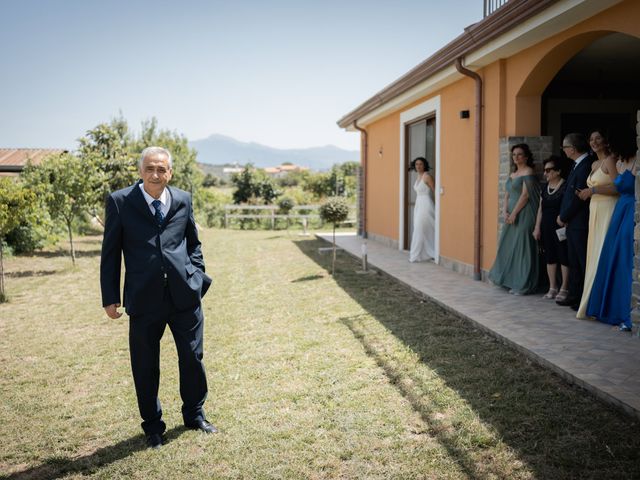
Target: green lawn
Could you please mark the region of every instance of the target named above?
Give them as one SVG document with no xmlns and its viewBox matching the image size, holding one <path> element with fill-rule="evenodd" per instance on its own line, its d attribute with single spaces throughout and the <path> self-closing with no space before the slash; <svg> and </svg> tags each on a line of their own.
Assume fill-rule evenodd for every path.
<svg viewBox="0 0 640 480">
<path fill-rule="evenodd" d="M 206 263 L 216 282 L 205 299 L 205 356 L 210 390 L 206 408 L 209 418 L 222 432 L 209 436 L 182 428 L 175 351 L 169 330 L 163 339 L 161 393 L 170 442 L 158 451 L 145 450 L 129 367 L 127 320 L 108 320 L 100 306 L 98 275 L 100 238 L 82 238 L 77 269 L 61 251 L 50 251 L 30 257 L 13 257 L 7 263 L 10 302 L 0 306 L 0 477 L 15 479 L 60 478 L 234 478 L 491 479 L 589 479 L 640 478 L 640 429 L 638 423 L 562 380 L 383 275 L 357 275 L 358 262 L 344 254 L 339 255 L 335 280 L 329 274 L 330 254 L 318 255 L 320 241 L 291 232 L 206 230 L 202 235 Z"/>
</svg>

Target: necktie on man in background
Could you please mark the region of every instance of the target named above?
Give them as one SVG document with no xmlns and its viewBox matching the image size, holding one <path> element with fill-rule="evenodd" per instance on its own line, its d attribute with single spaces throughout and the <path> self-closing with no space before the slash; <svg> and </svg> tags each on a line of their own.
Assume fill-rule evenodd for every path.
<svg viewBox="0 0 640 480">
<path fill-rule="evenodd" d="M 163 223 L 164 219 L 164 215 L 162 211 L 162 205 L 161 201 L 156 199 L 152 201 L 152 206 L 154 207 L 155 211 L 155 217 L 157 222 L 159 226 Z"/>
</svg>

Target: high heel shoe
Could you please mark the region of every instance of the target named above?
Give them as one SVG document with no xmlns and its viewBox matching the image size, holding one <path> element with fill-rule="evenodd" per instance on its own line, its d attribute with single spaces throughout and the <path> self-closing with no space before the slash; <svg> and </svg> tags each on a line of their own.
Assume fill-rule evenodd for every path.
<svg viewBox="0 0 640 480">
<path fill-rule="evenodd" d="M 569 294 L 569 291 L 565 289 L 560 289 L 556 296 L 555 297 L 556 302 L 561 302 L 566 300 Z"/>
<path fill-rule="evenodd" d="M 555 288 L 550 288 L 549 291 L 541 298 L 548 299 L 554 299 L 556 298 L 558 294 L 558 290 Z"/>
</svg>

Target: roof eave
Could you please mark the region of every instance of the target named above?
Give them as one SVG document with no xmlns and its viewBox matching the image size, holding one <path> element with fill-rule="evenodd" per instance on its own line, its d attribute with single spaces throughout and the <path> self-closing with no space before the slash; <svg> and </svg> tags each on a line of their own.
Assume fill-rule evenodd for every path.
<svg viewBox="0 0 640 480">
<path fill-rule="evenodd" d="M 465 28 L 464 33 L 460 35 L 417 66 L 370 98 L 355 109 L 344 116 L 337 123 L 340 128 L 350 128 L 355 121 L 433 75 L 453 64 L 457 58 L 468 54 L 508 31 L 525 20 L 545 9 L 560 0 L 511 0 L 497 11 L 479 22 Z"/>
</svg>

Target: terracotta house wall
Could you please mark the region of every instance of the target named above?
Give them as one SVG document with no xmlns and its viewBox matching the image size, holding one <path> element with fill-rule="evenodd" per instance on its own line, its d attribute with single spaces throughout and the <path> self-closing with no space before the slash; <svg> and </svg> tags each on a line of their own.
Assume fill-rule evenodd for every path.
<svg viewBox="0 0 640 480">
<path fill-rule="evenodd" d="M 505 124 L 505 102 L 504 98 L 506 70 L 505 62 L 501 60 L 488 66 L 480 73 L 483 78 L 484 95 L 483 138 L 482 200 L 481 270 L 489 270 L 494 260 L 497 246 L 498 234 L 498 226 L 497 219 L 494 213 L 497 209 L 499 202 L 500 138 L 504 136 Z"/>
<path fill-rule="evenodd" d="M 440 255 L 448 259 L 453 259 L 466 264 L 473 264 L 474 166 L 474 107 L 475 101 L 473 80 L 466 78 L 441 90 L 441 128 L 440 137 L 441 159 L 440 186 L 443 190 L 440 200 Z M 460 119 L 460 110 L 469 110 L 472 116 L 468 119 Z"/>
<path fill-rule="evenodd" d="M 371 234 L 398 241 L 399 220 L 398 216 L 399 206 L 398 202 L 400 174 L 398 166 L 399 162 L 399 113 L 395 113 L 366 127 L 369 136 L 368 145 L 368 154 L 366 200 L 367 231 Z"/>
</svg>

